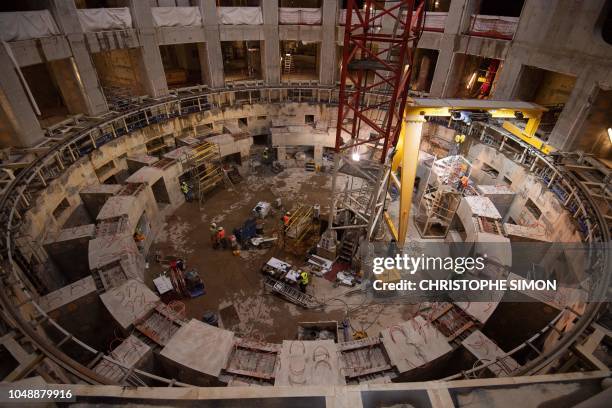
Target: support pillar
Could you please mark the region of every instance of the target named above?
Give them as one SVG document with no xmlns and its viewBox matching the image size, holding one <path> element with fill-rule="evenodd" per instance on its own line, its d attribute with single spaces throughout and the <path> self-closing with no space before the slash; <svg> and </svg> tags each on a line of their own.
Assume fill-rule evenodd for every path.
<svg viewBox="0 0 612 408">
<path fill-rule="evenodd" d="M 36 115 L 28 96 L 16 71 L 13 63 L 5 47 L 0 45 L 0 147 L 29 147 L 41 141 L 43 137 L 43 133 Z"/>
<path fill-rule="evenodd" d="M 278 0 L 262 0 L 263 25 L 264 39 L 262 58 L 262 67 L 264 70 L 264 79 L 267 85 L 276 85 L 280 84 L 280 41 L 278 29 L 278 10 L 279 4 Z"/>
<path fill-rule="evenodd" d="M 589 70 L 583 72 L 578 76 L 569 98 L 564 107 L 548 139 L 548 143 L 558 149 L 563 150 L 569 150 L 573 148 L 585 122 L 595 100 L 599 89 L 599 85 L 593 78 L 599 77 Z"/>
<path fill-rule="evenodd" d="M 134 25 L 138 31 L 138 35 L 140 40 L 140 66 L 142 75 L 147 79 L 144 82 L 149 95 L 153 97 L 158 97 L 168 94 L 168 89 L 160 51 L 156 39 L 150 2 L 139 0 L 130 0 L 129 5 Z"/>
<path fill-rule="evenodd" d="M 459 36 L 468 31 L 469 26 L 471 19 L 471 15 L 476 13 L 477 1 L 473 0 L 451 0 L 449 11 L 446 19 L 444 31 L 440 43 L 440 47 L 430 91 L 430 97 L 446 97 L 452 81 L 451 75 L 454 61 L 455 48 L 455 44 L 459 42 Z"/>
<path fill-rule="evenodd" d="M 200 62 L 202 69 L 202 73 L 206 84 L 213 88 L 220 88 L 224 87 L 224 69 L 217 13 L 217 9 L 215 0 L 198 0 L 198 6 L 203 19 L 206 43 L 205 47 L 199 45 L 198 47 Z"/>
<path fill-rule="evenodd" d="M 398 244 L 400 248 L 403 247 L 408 232 L 410 211 L 412 203 L 414 186 L 418 164 L 418 158 L 422 132 L 422 127 L 425 120 L 423 116 L 416 114 L 407 114 L 404 119 L 402 131 L 397 148 L 397 152 L 393 160 L 392 169 L 395 172 L 401 164 L 401 188 L 398 236 Z"/>
<path fill-rule="evenodd" d="M 84 33 L 79 21 L 75 4 L 73 0 L 52 0 L 51 5 L 51 10 L 58 24 L 68 40 L 72 53 L 72 62 L 62 69 L 67 69 L 73 74 L 65 78 L 58 78 L 58 83 L 62 83 L 61 91 L 70 113 L 85 113 L 89 115 L 97 115 L 107 111 L 108 107 L 99 82 L 98 77 L 85 42 Z M 72 86 L 62 86 L 68 83 Z M 53 70 L 56 75 L 58 70 Z"/>
<path fill-rule="evenodd" d="M 334 0 L 323 0 L 322 9 L 322 40 L 320 48 L 319 63 L 319 83 L 323 85 L 334 85 L 334 75 L 337 70 L 336 47 L 336 19 L 338 11 L 338 1 Z"/>
</svg>

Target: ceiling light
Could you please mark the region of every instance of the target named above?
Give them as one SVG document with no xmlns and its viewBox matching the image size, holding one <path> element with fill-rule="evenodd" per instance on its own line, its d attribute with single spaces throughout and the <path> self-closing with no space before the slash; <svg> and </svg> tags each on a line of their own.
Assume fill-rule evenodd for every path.
<svg viewBox="0 0 612 408">
<path fill-rule="evenodd" d="M 355 146 L 352 153 L 351 158 L 354 161 L 358 161 L 360 160 L 359 147 L 357 146 Z"/>
<path fill-rule="evenodd" d="M 607 130 L 610 142 L 611 144 L 612 142 L 612 128 L 608 128 Z"/>
<path fill-rule="evenodd" d="M 477 76 L 477 72 L 474 72 L 470 78 L 466 87 L 468 90 L 471 89 L 475 81 Z"/>
</svg>

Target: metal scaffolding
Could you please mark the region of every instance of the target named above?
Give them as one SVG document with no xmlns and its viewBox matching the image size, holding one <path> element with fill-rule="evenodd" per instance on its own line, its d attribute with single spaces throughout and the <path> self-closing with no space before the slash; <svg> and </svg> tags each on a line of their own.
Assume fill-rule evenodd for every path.
<svg viewBox="0 0 612 408">
<path fill-rule="evenodd" d="M 221 164 L 221 159 L 219 145 L 205 141 L 192 148 L 187 158 L 189 169 L 189 176 L 195 195 L 201 203 L 203 201 L 206 193 L 210 191 L 216 186 L 224 181 L 225 176 Z"/>
<path fill-rule="evenodd" d="M 407 98 L 412 65 L 423 22 L 423 3 L 416 0 L 401 0 L 383 3 L 372 0 L 366 0 L 361 8 L 352 0 L 348 0 L 347 5 L 341 73 L 336 140 L 336 158 L 334 170 L 330 214 L 330 226 L 322 242 L 334 242 L 336 229 L 364 229 L 369 240 L 373 238 L 383 214 L 389 181 L 392 177 L 387 151 L 397 143 L 402 124 L 402 118 Z M 391 32 L 381 32 L 379 26 L 392 26 Z"/>
</svg>

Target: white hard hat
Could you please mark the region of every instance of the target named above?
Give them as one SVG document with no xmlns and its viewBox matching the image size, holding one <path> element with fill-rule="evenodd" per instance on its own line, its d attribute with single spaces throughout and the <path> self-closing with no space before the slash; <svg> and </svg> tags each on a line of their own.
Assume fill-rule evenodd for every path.
<svg viewBox="0 0 612 408">
<path fill-rule="evenodd" d="M 222 231 L 224 228 L 222 227 L 218 227 L 218 231 Z"/>
</svg>

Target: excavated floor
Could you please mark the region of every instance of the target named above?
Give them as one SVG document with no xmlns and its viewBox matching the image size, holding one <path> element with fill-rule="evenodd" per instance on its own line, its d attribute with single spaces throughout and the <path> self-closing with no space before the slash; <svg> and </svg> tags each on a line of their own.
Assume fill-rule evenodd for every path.
<svg viewBox="0 0 612 408">
<path fill-rule="evenodd" d="M 297 323 L 304 321 L 343 320 L 348 309 L 353 330 L 366 330 L 369 335 L 377 335 L 380 329 L 408 319 L 417 312 L 419 304 L 374 304 L 361 293 L 346 293 L 355 292 L 352 288 L 341 286 L 334 288 L 332 283 L 323 278 L 313 277 L 308 292 L 328 305 L 320 310 L 305 310 L 274 295 L 264 292 L 260 270 L 263 264 L 272 256 L 285 260 L 299 266 L 304 264 L 304 256 L 284 251 L 279 245 L 267 250 L 243 251 L 236 257 L 228 250 L 215 250 L 210 247 L 209 224 L 215 222 L 225 228 L 228 233 L 242 224 L 258 201 L 273 202 L 276 197 L 281 197 L 284 207 L 291 210 L 300 204 L 320 204 L 322 214 L 328 214 L 331 183 L 331 174 L 307 172 L 301 168 L 290 168 L 277 175 L 261 167 L 256 173 L 245 176 L 243 182 L 230 189 L 219 187 L 201 206 L 195 202 L 185 204 L 168 217 L 149 253 L 153 254 L 159 250 L 165 256 L 179 256 L 187 260 L 187 265 L 198 270 L 206 286 L 206 295 L 193 299 L 183 299 L 188 317 L 201 319 L 205 311 L 211 310 L 217 313 L 222 310 L 222 320 L 225 328 L 235 331 L 240 336 L 263 339 L 273 342 L 295 338 L 297 334 Z M 267 236 L 280 227 L 281 212 L 277 212 L 266 217 L 265 232 Z M 151 260 L 146 275 L 147 284 L 153 287 L 152 281 L 164 268 Z"/>
</svg>

